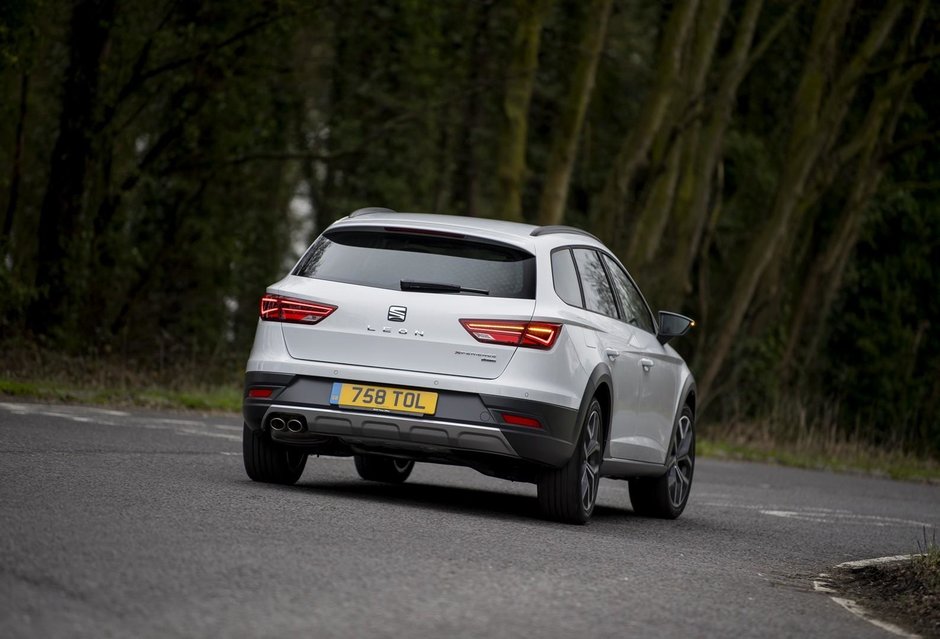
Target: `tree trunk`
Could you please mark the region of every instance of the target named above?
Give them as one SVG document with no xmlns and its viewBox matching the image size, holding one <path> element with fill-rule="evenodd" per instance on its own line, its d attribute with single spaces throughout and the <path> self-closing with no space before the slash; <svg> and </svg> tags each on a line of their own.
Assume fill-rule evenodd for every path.
<svg viewBox="0 0 940 639">
<path fill-rule="evenodd" d="M 25 123 L 27 116 L 29 84 L 29 73 L 23 72 L 21 76 L 19 108 L 14 139 L 14 147 L 10 171 L 10 180 L 9 195 L 2 233 L 0 237 L 0 250 L 5 254 L 10 243 L 16 211 L 18 204 L 19 190 L 22 179 L 22 160 L 25 143 Z M 5 256 L 1 253 L 0 260 Z"/>
<path fill-rule="evenodd" d="M 68 314 L 74 295 L 72 284 L 79 280 L 73 275 L 84 266 L 73 258 L 73 248 L 81 240 L 83 208 L 87 174 L 92 156 L 92 134 L 98 102 L 100 70 L 114 17 L 116 0 L 79 0 L 73 5 L 70 23 L 69 62 L 65 73 L 58 133 L 52 154 L 47 186 L 40 213 L 36 279 L 35 284 L 38 295 L 30 310 L 30 326 L 38 334 L 48 335 L 52 330 L 61 327 Z"/>
<path fill-rule="evenodd" d="M 817 160 L 827 155 L 837 142 L 842 131 L 842 123 L 872 58 L 882 46 L 904 8 L 905 0 L 895 0 L 884 7 L 854 57 L 840 70 L 830 69 L 829 74 L 834 80 L 815 122 L 818 151 Z M 794 208 L 789 225 L 789 231 L 780 238 L 765 274 L 763 285 L 773 295 L 779 295 L 782 290 L 781 281 L 784 273 L 790 270 L 786 258 L 795 252 L 795 245 L 801 229 L 813 221 L 805 219 L 806 213 L 814 209 L 815 202 L 829 187 L 834 179 L 854 154 L 836 154 L 833 161 L 826 163 L 820 161 L 806 192 L 802 194 L 800 203 Z M 828 55 L 834 60 L 838 55 L 835 45 Z M 856 151 L 861 148 L 861 144 L 856 144 Z"/>
<path fill-rule="evenodd" d="M 689 278 L 699 247 L 707 218 L 715 171 L 722 155 L 724 137 L 731 120 L 738 89 L 748 70 L 749 56 L 757 24 L 763 5 L 763 0 L 748 0 L 735 33 L 732 49 L 722 64 L 722 75 L 696 148 L 687 155 L 674 207 L 673 222 L 670 228 L 675 242 L 672 252 L 666 259 L 666 281 L 663 289 L 666 296 L 662 301 L 669 307 L 677 307 L 691 289 Z M 766 36 L 773 39 L 779 31 L 776 27 Z M 766 41 L 761 44 L 769 46 L 770 42 Z"/>
<path fill-rule="evenodd" d="M 883 158 L 881 154 L 892 141 L 902 111 L 913 86 L 928 69 L 925 63 L 903 70 L 926 15 L 927 0 L 922 0 L 915 14 L 910 33 L 895 58 L 895 70 L 888 81 L 877 90 L 859 132 L 849 144 L 860 150 L 861 156 L 847 201 L 826 246 L 816 257 L 801 288 L 801 296 L 791 319 L 786 345 L 779 367 L 782 377 L 788 379 L 796 359 L 806 361 L 817 351 L 822 331 L 821 324 L 825 321 L 843 281 L 846 266 L 857 242 L 865 210 L 876 192 L 884 174 Z M 796 352 L 807 329 L 811 330 L 812 338 L 802 357 L 797 358 Z M 842 156 L 850 156 L 852 151 L 846 151 Z"/>
<path fill-rule="evenodd" d="M 700 0 L 678 0 L 667 22 L 658 52 L 658 61 L 656 69 L 656 82 L 629 134 L 625 138 L 612 164 L 596 207 L 594 228 L 616 251 L 620 243 L 619 233 L 626 199 L 637 171 L 642 166 L 680 86 L 682 54 L 687 44 L 688 33 Z"/>
<path fill-rule="evenodd" d="M 856 53 L 844 69 L 830 76 L 829 67 L 841 41 L 850 4 L 841 0 L 823 0 L 817 12 L 807 60 L 794 103 L 792 128 L 786 158 L 768 220 L 749 248 L 732 291 L 726 319 L 722 323 L 713 347 L 705 357 L 707 364 L 699 385 L 701 395 L 708 402 L 708 394 L 721 369 L 740 330 L 757 288 L 777 250 L 786 243 L 793 216 L 801 202 L 813 169 L 828 145 L 838 136 L 848 104 L 871 59 L 881 47 L 903 8 L 903 0 L 894 0 L 885 7 Z M 838 77 L 830 91 L 826 85 L 826 77 Z"/>
<path fill-rule="evenodd" d="M 529 107 L 537 68 L 542 28 L 551 0 L 516 0 L 519 20 L 511 48 L 503 108 L 503 121 L 498 142 L 497 176 L 498 182 L 498 194 L 494 211 L 497 217 L 519 221 L 523 219 L 521 203 L 522 191 L 526 170 L 526 148 Z"/>
<path fill-rule="evenodd" d="M 468 54 L 465 87 L 466 98 L 462 104 L 463 109 L 457 143 L 456 165 L 452 176 L 454 183 L 451 188 L 456 210 L 472 217 L 478 217 L 480 213 L 480 163 L 478 155 L 478 139 L 483 117 L 482 83 L 489 66 L 488 49 L 485 45 L 485 38 L 488 28 L 492 2 L 481 2 L 468 4 L 468 19 L 475 19 L 475 26 L 470 41 Z"/>
<path fill-rule="evenodd" d="M 593 92 L 597 68 L 604 45 L 613 0 L 592 0 L 585 19 L 577 66 L 561 114 L 555 127 L 556 134 L 553 141 L 539 207 L 539 223 L 544 225 L 561 224 L 564 220 L 565 205 L 583 123 Z"/>
<path fill-rule="evenodd" d="M 652 262 L 659 250 L 664 231 L 673 215 L 683 213 L 678 210 L 677 187 L 687 189 L 698 171 L 697 157 L 706 82 L 728 6 L 728 0 L 703 0 L 686 66 L 688 71 L 682 84 L 686 100 L 673 102 L 672 115 L 673 122 L 691 121 L 689 125 L 677 135 L 671 130 L 660 130 L 658 142 L 654 144 L 653 159 L 657 156 L 655 149 L 669 145 L 676 147 L 666 155 L 667 163 L 663 171 L 658 172 L 649 196 L 640 212 L 627 242 L 625 258 L 630 265 L 646 265 Z"/>
</svg>

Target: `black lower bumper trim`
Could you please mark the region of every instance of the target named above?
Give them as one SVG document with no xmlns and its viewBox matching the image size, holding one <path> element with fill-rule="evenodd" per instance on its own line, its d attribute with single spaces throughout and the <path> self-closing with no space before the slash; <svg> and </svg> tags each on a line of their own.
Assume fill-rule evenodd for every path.
<svg viewBox="0 0 940 639">
<path fill-rule="evenodd" d="M 519 458 L 527 462 L 556 467 L 563 465 L 572 455 L 578 434 L 578 411 L 546 403 L 523 399 L 440 390 L 436 414 L 430 419 L 497 428 Z M 341 410 L 330 404 L 330 393 L 335 379 L 266 372 L 251 371 L 246 374 L 243 414 L 249 429 L 261 429 L 268 410 L 274 403 L 283 408 L 293 405 L 302 410 Z M 502 420 L 503 412 L 537 419 L 542 427 L 536 428 L 505 424 Z M 275 389 L 270 398 L 248 398 L 248 389 L 258 386 L 269 386 Z M 394 445 L 399 446 L 406 442 L 396 441 Z"/>
</svg>

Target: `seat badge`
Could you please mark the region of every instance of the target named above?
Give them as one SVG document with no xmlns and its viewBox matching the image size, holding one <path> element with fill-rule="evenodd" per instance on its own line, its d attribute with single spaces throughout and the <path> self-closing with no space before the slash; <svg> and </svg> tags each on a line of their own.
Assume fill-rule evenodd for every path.
<svg viewBox="0 0 940 639">
<path fill-rule="evenodd" d="M 404 322 L 406 318 L 407 308 L 403 306 L 389 306 L 387 318 L 389 321 Z"/>
</svg>

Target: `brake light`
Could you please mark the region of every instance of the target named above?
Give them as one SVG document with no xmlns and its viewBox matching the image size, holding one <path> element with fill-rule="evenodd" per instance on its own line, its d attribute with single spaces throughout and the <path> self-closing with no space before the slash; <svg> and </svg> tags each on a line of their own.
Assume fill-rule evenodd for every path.
<svg viewBox="0 0 940 639">
<path fill-rule="evenodd" d="M 445 231 L 441 231 L 433 229 L 410 228 L 398 227 L 384 227 L 384 230 L 388 232 L 409 234 L 416 235 L 423 235 L 461 239 L 465 237 L 463 234 L 454 233 Z"/>
<path fill-rule="evenodd" d="M 561 331 L 562 325 L 557 323 L 491 320 L 461 319 L 460 323 L 478 342 L 527 347 L 547 350 L 552 347 Z"/>
<path fill-rule="evenodd" d="M 337 306 L 276 295 L 265 295 L 260 301 L 260 316 L 262 320 L 286 322 L 290 323 L 317 324 L 336 310 Z"/>
</svg>

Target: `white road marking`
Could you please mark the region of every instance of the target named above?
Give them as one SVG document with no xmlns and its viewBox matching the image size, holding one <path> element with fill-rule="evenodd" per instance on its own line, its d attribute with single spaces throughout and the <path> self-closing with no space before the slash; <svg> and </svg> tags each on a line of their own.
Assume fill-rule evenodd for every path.
<svg viewBox="0 0 940 639">
<path fill-rule="evenodd" d="M 162 418 L 151 418 L 151 421 L 168 424 L 174 425 L 193 426 L 203 426 L 206 424 L 204 422 L 193 420 L 178 419 Z"/>
<path fill-rule="evenodd" d="M 235 426 L 224 424 L 211 424 L 212 427 L 221 429 L 241 432 L 244 428 L 240 426 Z"/>
<path fill-rule="evenodd" d="M 241 442 L 241 436 L 217 431 L 216 429 L 240 431 L 241 427 L 188 419 L 136 417 L 124 412 L 101 409 L 90 409 L 86 407 L 76 407 L 72 413 L 69 407 L 53 405 L 0 402 L 0 408 L 17 415 L 40 415 L 84 423 L 91 423 L 114 426 L 163 430 L 169 430 L 177 435 L 211 437 Z M 120 422 L 85 415 L 89 410 L 113 417 L 128 417 Z"/>
<path fill-rule="evenodd" d="M 93 421 L 92 418 L 79 416 L 74 414 L 51 411 L 40 411 L 37 413 L 46 416 L 57 417 L 67 419 L 78 422 L 89 422 Z"/>
<path fill-rule="evenodd" d="M 130 413 L 123 411 L 111 409 L 106 409 L 91 407 L 83 407 L 84 410 L 90 412 L 98 413 L 111 416 L 129 416 Z"/>
<path fill-rule="evenodd" d="M 241 442 L 242 438 L 243 437 L 221 433 L 217 433 L 208 431 L 198 430 L 187 428 L 182 429 L 173 431 L 177 434 L 182 435 L 189 435 L 219 438 Z"/>
<path fill-rule="evenodd" d="M 851 613 L 880 628 L 894 635 L 911 639 L 919 639 L 920 635 L 911 633 L 893 624 L 876 619 L 871 612 L 853 600 L 833 595 L 836 591 L 828 580 L 830 576 L 828 573 L 820 573 L 819 578 L 813 580 L 813 586 L 815 591 L 828 594 L 833 601 Z M 892 563 L 909 559 L 912 555 L 899 555 L 839 563 L 838 568 L 848 567 L 849 568 Z"/>
<path fill-rule="evenodd" d="M 811 522 L 815 523 L 860 525 L 880 527 L 895 526 L 911 526 L 933 528 L 931 524 L 919 521 L 873 515 L 866 515 L 847 512 L 833 512 L 829 513 L 815 512 L 807 510 L 760 510 L 759 512 L 765 515 Z"/>
<path fill-rule="evenodd" d="M 895 563 L 923 555 L 899 555 L 882 557 L 870 559 L 851 561 L 841 563 L 836 566 L 838 568 L 846 568 L 853 569 L 885 564 Z"/>
<path fill-rule="evenodd" d="M 730 508 L 750 510 L 757 510 L 763 515 L 819 524 L 842 525 L 860 525 L 878 527 L 887 527 L 892 526 L 905 527 L 910 526 L 933 529 L 935 525 L 927 522 L 877 515 L 858 514 L 844 509 L 833 509 L 813 507 L 784 507 L 767 504 L 742 504 L 720 501 L 712 501 L 698 504 L 706 507 Z"/>
</svg>

